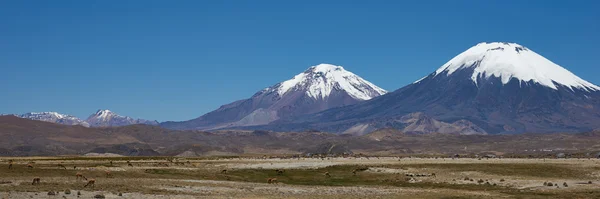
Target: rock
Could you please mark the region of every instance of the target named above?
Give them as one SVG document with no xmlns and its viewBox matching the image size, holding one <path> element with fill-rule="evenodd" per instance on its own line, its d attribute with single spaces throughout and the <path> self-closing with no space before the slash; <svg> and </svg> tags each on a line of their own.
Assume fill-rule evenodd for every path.
<svg viewBox="0 0 600 199">
<path fill-rule="evenodd" d="M 63 192 L 66 194 L 71 194 L 71 191 L 68 189 L 67 189 Z"/>
<path fill-rule="evenodd" d="M 81 194 L 80 190 L 79 192 L 78 190 L 77 195 L 80 196 Z"/>
<path fill-rule="evenodd" d="M 93 197 L 95 198 L 101 199 L 105 198 L 105 196 L 101 194 L 98 194 Z"/>
<path fill-rule="evenodd" d="M 118 193 L 118 196 L 123 196 L 122 193 Z"/>
<path fill-rule="evenodd" d="M 49 195 L 55 195 L 57 194 L 53 191 L 50 191 L 46 194 Z"/>
</svg>

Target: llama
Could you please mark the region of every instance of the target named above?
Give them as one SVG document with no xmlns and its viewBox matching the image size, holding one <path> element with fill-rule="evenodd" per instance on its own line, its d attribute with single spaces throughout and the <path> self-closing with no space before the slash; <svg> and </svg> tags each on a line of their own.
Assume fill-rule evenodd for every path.
<svg viewBox="0 0 600 199">
<path fill-rule="evenodd" d="M 284 171 L 282 168 L 281 170 L 279 169 L 274 170 L 276 171 L 277 175 L 281 175 L 285 172 Z"/>
<path fill-rule="evenodd" d="M 85 187 L 90 186 L 91 187 L 95 187 L 95 179 L 90 179 L 86 185 L 83 186 Z"/>
<path fill-rule="evenodd" d="M 32 184 L 32 185 L 39 184 L 40 184 L 40 178 L 34 178 Z"/>
<path fill-rule="evenodd" d="M 83 179 L 87 180 L 87 178 L 80 173 L 76 173 L 76 179 L 79 180 L 80 178 Z"/>
<path fill-rule="evenodd" d="M 268 184 L 273 184 L 277 183 L 277 178 L 268 178 L 267 180 Z"/>
</svg>

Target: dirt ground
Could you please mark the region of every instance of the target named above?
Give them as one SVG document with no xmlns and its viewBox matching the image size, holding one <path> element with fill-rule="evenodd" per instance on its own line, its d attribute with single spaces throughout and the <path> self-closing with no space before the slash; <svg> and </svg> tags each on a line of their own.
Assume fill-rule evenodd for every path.
<svg viewBox="0 0 600 199">
<path fill-rule="evenodd" d="M 0 157 L 0 198 L 95 198 L 194 198 L 462 198 L 600 198 L 600 159 L 515 159 L 429 158 L 366 157 L 358 158 L 293 158 L 287 159 L 271 158 L 179 158 L 157 157 Z M 83 187 L 88 181 L 76 177 L 77 173 L 95 181 L 94 186 Z M 39 178 L 41 183 L 32 185 L 33 178 Z M 268 183 L 268 178 L 278 178 L 276 183 Z M 12 160 L 12 169 L 8 167 Z"/>
</svg>

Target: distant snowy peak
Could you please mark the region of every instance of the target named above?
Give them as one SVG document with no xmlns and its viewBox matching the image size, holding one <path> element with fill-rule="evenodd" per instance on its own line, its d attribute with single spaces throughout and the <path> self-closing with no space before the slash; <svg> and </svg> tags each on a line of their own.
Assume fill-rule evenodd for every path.
<svg viewBox="0 0 600 199">
<path fill-rule="evenodd" d="M 89 119 L 91 118 L 106 121 L 104 120 L 109 120 L 113 118 L 126 118 L 128 117 L 118 115 L 109 110 L 104 110 L 100 109 L 93 115 L 88 118 Z"/>
<path fill-rule="evenodd" d="M 449 76 L 455 72 L 467 68 L 473 68 L 473 73 L 470 78 L 477 84 L 477 80 L 482 78 L 485 79 L 493 76 L 501 79 L 502 83 L 506 84 L 513 78 L 526 82 L 532 81 L 541 85 L 554 89 L 559 89 L 556 87 L 560 85 L 575 89 L 581 89 L 587 91 L 600 91 L 600 87 L 597 86 L 578 77 L 571 72 L 547 59 L 531 50 L 521 45 L 515 43 L 497 42 L 491 43 L 480 43 L 470 48 L 452 59 L 435 71 L 434 76 L 445 73 Z M 417 83 L 423 79 L 414 82 Z"/>
<path fill-rule="evenodd" d="M 84 126 L 89 128 L 90 124 L 74 116 L 62 114 L 55 112 L 29 112 L 31 113 L 27 113 L 20 115 L 16 115 L 19 117 L 34 120 L 44 121 L 49 122 L 68 125 L 79 125 Z"/>
<path fill-rule="evenodd" d="M 273 91 L 282 96 L 291 91 L 303 91 L 309 96 L 315 99 L 323 99 L 329 96 L 333 91 L 337 90 L 344 91 L 353 98 L 359 100 L 368 100 L 386 93 L 388 92 L 350 72 L 345 70 L 342 66 L 337 66 L 329 64 L 318 64 L 320 65 L 313 66 L 289 80 L 280 83 L 272 87 L 266 89 L 263 91 Z"/>
<path fill-rule="evenodd" d="M 109 110 L 104 110 L 100 109 L 94 114 L 88 117 L 87 121 L 91 126 L 96 127 L 122 126 L 130 125 L 135 124 L 140 124 L 157 125 L 158 123 L 157 121 L 153 121 L 140 119 L 135 119 L 130 117 L 124 116 L 119 115 Z"/>
</svg>

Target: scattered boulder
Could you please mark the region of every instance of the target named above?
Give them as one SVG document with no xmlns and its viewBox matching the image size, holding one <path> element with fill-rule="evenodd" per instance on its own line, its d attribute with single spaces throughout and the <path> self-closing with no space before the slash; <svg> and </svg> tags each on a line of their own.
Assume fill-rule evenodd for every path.
<svg viewBox="0 0 600 199">
<path fill-rule="evenodd" d="M 564 187 L 568 187 L 568 185 L 565 181 L 563 184 Z"/>
<path fill-rule="evenodd" d="M 71 191 L 68 189 L 67 189 L 63 192 L 66 194 L 71 194 Z"/>
<path fill-rule="evenodd" d="M 80 196 L 81 194 L 80 190 L 79 192 L 78 190 L 77 195 Z"/>
<path fill-rule="evenodd" d="M 553 186 L 554 184 L 550 182 L 549 182 L 545 185 L 548 186 Z"/>
<path fill-rule="evenodd" d="M 500 179 L 500 182 L 504 182 L 506 180 L 504 179 Z"/>
<path fill-rule="evenodd" d="M 123 194 L 122 193 L 118 193 L 118 196 L 123 196 Z"/>
<path fill-rule="evenodd" d="M 99 199 L 104 199 L 105 197 L 105 196 L 101 194 L 98 194 L 93 197 Z"/>
<path fill-rule="evenodd" d="M 55 195 L 57 194 L 53 191 L 50 191 L 46 194 L 49 195 Z"/>
</svg>

